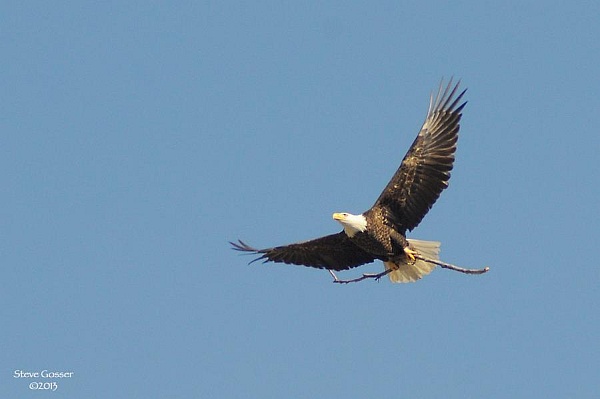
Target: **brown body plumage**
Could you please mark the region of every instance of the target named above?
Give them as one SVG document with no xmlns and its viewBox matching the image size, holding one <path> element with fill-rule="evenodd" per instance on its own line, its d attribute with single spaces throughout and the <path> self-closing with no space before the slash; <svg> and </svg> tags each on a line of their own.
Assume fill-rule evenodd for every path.
<svg viewBox="0 0 600 399">
<path fill-rule="evenodd" d="M 367 228 L 364 232 L 358 232 L 351 238 L 354 244 L 376 257 L 377 259 L 386 261 L 397 258 L 400 255 L 405 258 L 404 248 L 408 247 L 408 242 L 404 236 L 396 230 L 394 226 L 390 223 L 386 208 L 380 207 L 373 207 L 362 215 L 366 218 Z"/>
</svg>

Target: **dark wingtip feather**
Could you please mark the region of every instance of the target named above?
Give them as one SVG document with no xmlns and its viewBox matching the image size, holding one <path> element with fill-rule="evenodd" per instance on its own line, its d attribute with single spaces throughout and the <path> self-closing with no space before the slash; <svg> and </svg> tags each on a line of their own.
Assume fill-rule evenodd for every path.
<svg viewBox="0 0 600 399">
<path fill-rule="evenodd" d="M 441 110 L 445 110 L 451 112 L 453 111 L 459 113 L 466 104 L 466 100 L 458 109 L 454 109 L 460 101 L 467 90 L 466 87 L 458 96 L 454 96 L 459 88 L 461 83 L 460 79 L 453 85 L 454 77 L 451 77 L 442 94 L 442 89 L 444 86 L 444 79 L 442 78 L 436 99 L 435 104 L 438 106 L 433 108 L 437 108 Z M 454 97 L 454 101 L 450 104 L 450 103 Z"/>
<path fill-rule="evenodd" d="M 235 242 L 229 241 L 229 243 L 232 247 L 232 249 L 239 251 L 248 252 L 252 252 L 256 253 L 260 252 L 256 249 L 248 245 L 241 240 L 240 241 L 239 238 L 237 243 Z"/>
<path fill-rule="evenodd" d="M 251 255 L 264 254 L 249 262 L 249 264 L 257 261 L 262 259 L 266 259 L 265 251 L 254 248 L 250 246 L 241 240 L 239 238 L 237 243 L 235 242 L 229 241 L 229 243 L 232 247 L 232 249 L 237 251 L 246 252 L 246 254 Z M 265 263 L 268 259 L 264 261 Z"/>
</svg>

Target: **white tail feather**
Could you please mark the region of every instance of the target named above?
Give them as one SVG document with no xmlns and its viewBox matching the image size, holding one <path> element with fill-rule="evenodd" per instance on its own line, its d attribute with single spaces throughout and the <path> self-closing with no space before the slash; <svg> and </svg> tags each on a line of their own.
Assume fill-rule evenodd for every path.
<svg viewBox="0 0 600 399">
<path fill-rule="evenodd" d="M 398 263 L 391 262 L 389 261 L 384 263 L 386 270 L 393 269 L 393 271 L 388 274 L 391 281 L 397 283 L 414 282 L 429 274 L 437 265 L 417 259 L 414 264 L 410 264 L 406 262 Z M 414 250 L 424 257 L 434 260 L 439 260 L 440 242 L 419 240 L 411 239 L 407 239 L 410 249 Z"/>
</svg>

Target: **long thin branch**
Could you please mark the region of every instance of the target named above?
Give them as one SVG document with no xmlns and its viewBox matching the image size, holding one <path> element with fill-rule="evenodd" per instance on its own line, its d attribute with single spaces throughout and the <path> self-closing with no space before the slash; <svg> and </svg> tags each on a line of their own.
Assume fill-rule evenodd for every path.
<svg viewBox="0 0 600 399">
<path fill-rule="evenodd" d="M 420 255 L 414 254 L 415 258 L 419 259 L 426 262 L 435 264 L 440 266 L 443 268 L 451 269 L 452 270 L 467 274 L 481 274 L 485 273 L 491 269 L 489 267 L 485 267 L 482 269 L 469 269 L 460 267 L 447 263 L 437 260 L 426 258 Z"/>
<path fill-rule="evenodd" d="M 392 269 L 388 269 L 383 272 L 379 273 L 364 273 L 361 277 L 353 278 L 355 279 L 344 280 L 340 280 L 335 274 L 332 270 L 328 270 L 334 279 L 333 283 L 344 284 L 350 283 L 357 282 L 367 279 L 374 279 L 377 281 L 382 277 L 388 274 L 394 270 Z"/>
<path fill-rule="evenodd" d="M 469 269 L 460 267 L 447 263 L 441 261 L 428 258 L 422 256 L 418 254 L 415 254 L 414 257 L 420 260 L 440 266 L 440 267 L 448 269 L 467 274 L 481 274 L 485 273 L 491 269 L 487 267 L 481 269 Z M 328 270 L 334 279 L 333 283 L 344 284 L 350 283 L 357 282 L 367 279 L 374 279 L 377 281 L 382 277 L 388 274 L 394 270 L 392 269 L 388 269 L 383 272 L 379 273 L 365 273 L 361 276 L 353 279 L 345 280 L 340 280 L 332 270 Z"/>
</svg>

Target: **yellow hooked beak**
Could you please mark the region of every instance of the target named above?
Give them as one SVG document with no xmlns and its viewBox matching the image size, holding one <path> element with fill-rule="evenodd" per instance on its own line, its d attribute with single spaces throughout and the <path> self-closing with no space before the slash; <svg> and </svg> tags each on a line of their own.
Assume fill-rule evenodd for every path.
<svg viewBox="0 0 600 399">
<path fill-rule="evenodd" d="M 339 221 L 344 220 L 346 219 L 346 215 L 343 213 L 333 213 L 333 219 Z"/>
</svg>

